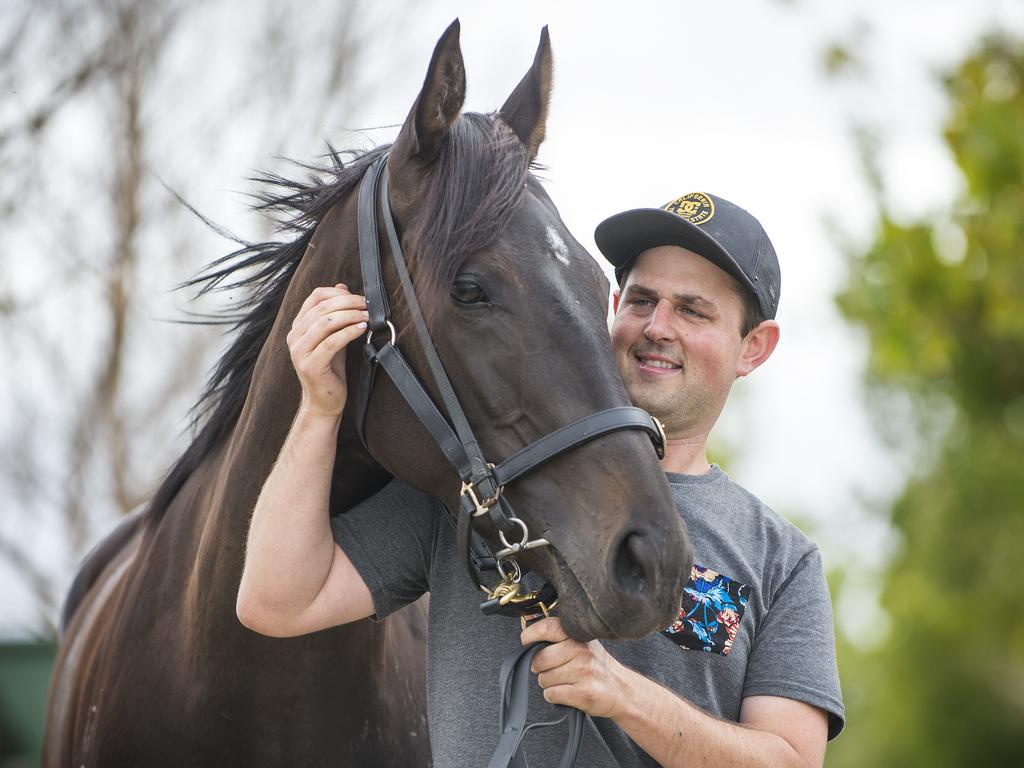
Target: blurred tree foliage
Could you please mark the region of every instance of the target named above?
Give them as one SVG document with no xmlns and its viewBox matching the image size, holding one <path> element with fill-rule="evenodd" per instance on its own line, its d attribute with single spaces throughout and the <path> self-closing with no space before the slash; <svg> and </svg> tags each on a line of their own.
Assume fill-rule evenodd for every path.
<svg viewBox="0 0 1024 768">
<path fill-rule="evenodd" d="M 837 300 L 842 313 L 866 332 L 871 347 L 867 379 L 871 406 L 890 436 L 914 443 L 918 469 L 893 507 L 892 522 L 903 542 L 883 580 L 882 601 L 891 623 L 883 641 L 870 652 L 842 648 L 841 662 L 850 722 L 848 733 L 830 748 L 829 766 L 988 766 L 1018 764 L 1024 752 L 1024 570 L 1019 567 L 1024 555 L 1024 98 L 1024 45 L 1019 41 L 990 36 L 943 82 L 951 107 L 943 135 L 963 176 L 963 188 L 951 208 L 928 220 L 901 224 L 880 204 L 876 237 L 866 252 L 851 256 L 850 277 Z"/>
</svg>

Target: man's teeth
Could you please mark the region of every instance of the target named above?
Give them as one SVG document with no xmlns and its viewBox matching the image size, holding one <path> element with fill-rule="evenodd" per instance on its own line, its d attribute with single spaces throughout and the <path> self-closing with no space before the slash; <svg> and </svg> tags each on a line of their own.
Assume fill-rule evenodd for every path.
<svg viewBox="0 0 1024 768">
<path fill-rule="evenodd" d="M 647 366 L 652 367 L 668 369 L 672 369 L 679 368 L 680 366 L 666 361 L 649 359 L 640 357 L 641 363 Z"/>
</svg>

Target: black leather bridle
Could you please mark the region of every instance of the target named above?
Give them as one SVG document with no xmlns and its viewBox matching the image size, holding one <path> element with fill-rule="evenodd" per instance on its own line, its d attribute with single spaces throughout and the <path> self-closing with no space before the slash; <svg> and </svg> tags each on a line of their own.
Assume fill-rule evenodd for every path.
<svg viewBox="0 0 1024 768">
<path fill-rule="evenodd" d="M 496 465 L 487 462 L 439 358 L 420 310 L 393 220 L 388 195 L 387 153 L 374 160 L 359 185 L 357 218 L 358 240 L 364 291 L 369 317 L 362 374 L 355 405 L 356 425 L 361 440 L 366 446 L 365 419 L 378 367 L 384 371 L 458 473 L 462 483 L 459 506 L 455 519 L 458 546 L 470 578 L 489 595 L 481 607 L 485 612 L 525 616 L 542 612 L 546 615 L 557 597 L 550 585 L 529 595 L 519 593 L 520 568 L 511 559 L 514 554 L 550 543 L 544 538 L 531 539 L 527 524 L 515 515 L 502 491 L 505 486 L 558 455 L 605 434 L 625 429 L 639 429 L 648 432 L 660 459 L 664 454 L 665 434 L 659 422 L 639 407 L 616 407 L 600 411 L 558 429 L 519 450 Z M 399 279 L 423 351 L 448 417 L 443 416 L 397 347 L 397 338 L 384 285 L 378 228 L 378 204 Z M 517 681 L 527 675 L 535 648 L 531 651 L 519 651 L 508 659 L 502 673 L 502 737 L 490 768 L 527 766 L 518 744 L 525 730 L 525 684 Z M 561 766 L 573 766 L 582 736 L 582 712 L 570 710 L 570 741 Z M 487 514 L 504 547 L 493 553 L 487 543 L 473 531 L 474 520 Z M 482 571 L 498 570 L 502 580 L 494 589 L 483 586 Z"/>
</svg>

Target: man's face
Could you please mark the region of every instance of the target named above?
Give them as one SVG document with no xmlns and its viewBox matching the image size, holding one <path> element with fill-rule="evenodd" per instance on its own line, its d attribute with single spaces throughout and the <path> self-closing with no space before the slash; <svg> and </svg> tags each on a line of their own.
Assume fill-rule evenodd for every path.
<svg viewBox="0 0 1024 768">
<path fill-rule="evenodd" d="M 672 436 L 687 436 L 709 432 L 722 409 L 735 378 L 748 372 L 739 365 L 744 340 L 739 335 L 743 307 L 728 275 L 705 258 L 678 246 L 660 246 L 640 253 L 615 304 L 615 315 L 611 333 L 613 353 L 633 403 L 660 419 Z"/>
</svg>

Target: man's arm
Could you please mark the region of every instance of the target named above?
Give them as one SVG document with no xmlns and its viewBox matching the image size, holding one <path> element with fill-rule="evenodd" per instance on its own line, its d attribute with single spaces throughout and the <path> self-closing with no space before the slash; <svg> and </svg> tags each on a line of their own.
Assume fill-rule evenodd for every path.
<svg viewBox="0 0 1024 768">
<path fill-rule="evenodd" d="M 663 766 L 746 766 L 818 768 L 823 764 L 827 735 L 827 716 L 822 710 L 799 701 L 773 696 L 756 696 L 743 699 L 739 725 L 714 718 L 653 681 L 617 662 L 597 640 L 582 644 L 567 637 L 557 618 L 545 619 L 527 627 L 522 634 L 523 643 L 546 640 L 555 644 L 537 653 L 532 666 L 548 702 L 577 707 L 590 715 L 611 718 L 643 749 Z"/>
<path fill-rule="evenodd" d="M 289 352 L 302 386 L 302 402 L 276 463 L 259 495 L 250 525 L 244 566 L 236 606 L 237 617 L 248 628 L 273 636 L 295 636 L 372 615 L 373 603 L 367 586 L 341 548 L 334 541 L 329 522 L 329 496 L 339 424 L 348 393 L 344 373 L 344 349 L 365 328 L 365 301 L 342 286 L 315 290 L 302 306 L 288 335 Z"/>
</svg>

